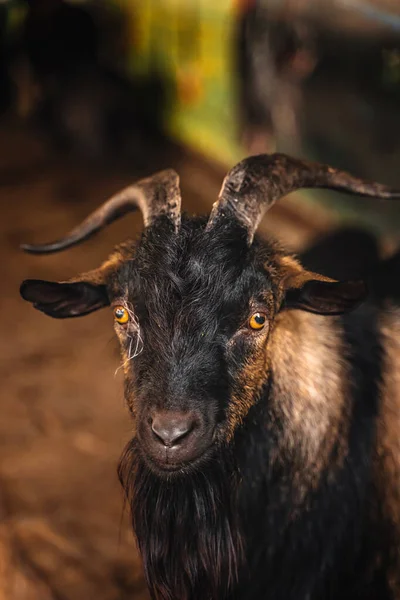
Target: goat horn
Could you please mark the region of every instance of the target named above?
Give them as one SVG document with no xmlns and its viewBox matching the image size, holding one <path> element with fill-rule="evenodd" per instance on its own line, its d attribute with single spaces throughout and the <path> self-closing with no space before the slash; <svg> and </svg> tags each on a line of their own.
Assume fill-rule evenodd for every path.
<svg viewBox="0 0 400 600">
<path fill-rule="evenodd" d="M 158 217 L 164 215 L 168 217 L 174 225 L 177 232 L 180 224 L 181 212 L 181 198 L 179 186 L 179 177 L 173 169 L 167 169 L 127 187 L 111 197 L 81 223 L 60 240 L 41 245 L 35 245 L 25 244 L 21 246 L 23 250 L 32 253 L 49 253 L 61 251 L 85 240 L 104 227 L 129 212 L 138 209 L 142 212 L 145 227 L 149 225 Z"/>
<path fill-rule="evenodd" d="M 237 164 L 230 170 L 225 178 L 219 194 L 218 200 L 214 203 L 207 226 L 208 230 L 212 228 L 216 222 L 226 217 L 235 218 L 247 229 L 249 243 L 251 243 L 259 223 L 265 212 L 281 197 L 299 188 L 326 188 L 343 191 L 353 194 L 388 199 L 400 199 L 400 191 L 395 191 L 384 185 L 359 179 L 347 173 L 323 164 L 296 159 L 283 154 L 265 154 L 246 158 Z"/>
</svg>

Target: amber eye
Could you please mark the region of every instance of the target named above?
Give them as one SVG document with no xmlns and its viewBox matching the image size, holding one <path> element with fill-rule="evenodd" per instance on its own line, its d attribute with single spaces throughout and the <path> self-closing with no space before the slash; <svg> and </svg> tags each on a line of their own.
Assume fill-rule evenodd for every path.
<svg viewBox="0 0 400 600">
<path fill-rule="evenodd" d="M 129 314 L 127 310 L 122 306 L 119 306 L 115 307 L 114 312 L 115 319 L 118 323 L 122 325 L 126 324 L 129 320 Z"/>
<path fill-rule="evenodd" d="M 254 330 L 259 330 L 263 328 L 265 326 L 266 322 L 266 318 L 265 314 L 257 312 L 252 315 L 249 320 L 249 327 Z"/>
</svg>

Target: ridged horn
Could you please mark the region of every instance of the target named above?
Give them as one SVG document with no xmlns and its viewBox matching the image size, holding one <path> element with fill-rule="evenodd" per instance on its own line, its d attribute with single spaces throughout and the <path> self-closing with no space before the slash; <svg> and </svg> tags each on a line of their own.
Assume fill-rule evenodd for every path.
<svg viewBox="0 0 400 600">
<path fill-rule="evenodd" d="M 297 159 L 286 155 L 278 154 L 251 156 L 241 161 L 230 170 L 225 178 L 219 194 L 218 200 L 214 203 L 207 226 L 209 231 L 215 223 L 225 218 L 236 219 L 247 229 L 249 243 L 252 242 L 255 232 L 264 214 L 280 198 L 295 190 L 302 188 L 326 188 L 364 196 L 374 197 L 384 199 L 400 199 L 400 191 L 393 190 L 384 185 L 359 179 L 345 172 L 324 164 Z"/>
<path fill-rule="evenodd" d="M 173 169 L 167 169 L 127 187 L 120 191 L 105 202 L 82 222 L 65 236 L 56 241 L 40 245 L 25 244 L 20 247 L 27 252 L 40 254 L 57 252 L 66 249 L 87 239 L 101 229 L 129 212 L 139 209 L 142 213 L 145 226 L 151 225 L 156 218 L 163 215 L 167 216 L 173 224 L 176 231 L 179 229 L 181 216 L 181 199 L 178 174 Z"/>
</svg>

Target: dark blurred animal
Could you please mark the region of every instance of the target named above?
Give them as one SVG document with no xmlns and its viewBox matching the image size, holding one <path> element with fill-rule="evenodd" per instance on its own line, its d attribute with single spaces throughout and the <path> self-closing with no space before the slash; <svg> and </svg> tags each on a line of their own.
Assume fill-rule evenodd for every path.
<svg viewBox="0 0 400 600">
<path fill-rule="evenodd" d="M 29 0 L 28 5 L 29 9 L 24 27 L 23 42 L 36 77 L 43 83 L 59 74 L 60 76 L 74 71 L 81 64 L 92 64 L 98 60 L 98 35 L 96 26 L 89 12 L 84 7 L 60 0 Z"/>
<path fill-rule="evenodd" d="M 160 142 L 162 135 L 162 113 L 165 95 L 163 85 L 159 77 L 153 73 L 137 82 L 131 82 L 122 76 L 121 69 L 111 69 L 101 58 L 100 32 L 94 14 L 85 8 L 60 0 L 31 0 L 29 4 L 29 9 L 22 33 L 21 45 L 22 66 L 20 80 L 21 112 L 26 115 L 34 116 L 37 124 L 48 133 L 51 141 L 58 149 L 79 154 L 92 160 L 111 159 L 118 153 L 119 161 L 125 155 L 129 155 L 130 160 L 141 161 L 144 151 Z"/>
<path fill-rule="evenodd" d="M 234 599 L 315 600 L 400 599 L 400 313 L 390 302 L 388 289 L 378 298 L 379 284 L 369 297 L 363 280 L 338 280 L 304 269 L 298 260 L 274 243 L 254 236 L 264 212 L 282 196 L 300 187 L 324 187 L 361 195 L 400 199 L 400 193 L 378 184 L 365 182 L 328 166 L 276 154 L 248 157 L 229 171 L 209 218 L 181 217 L 178 175 L 167 169 L 116 194 L 61 241 L 24 248 L 37 253 L 55 252 L 77 244 L 120 216 L 139 207 L 146 225 L 140 240 L 124 242 L 101 267 L 64 283 L 28 280 L 21 285 L 21 295 L 43 313 L 58 318 L 81 316 L 108 305 L 112 307 L 123 360 L 126 399 L 133 416 L 135 433 L 120 462 L 120 476 L 131 505 L 133 523 L 152 598 L 165 600 Z"/>
<path fill-rule="evenodd" d="M 398 111 L 400 96 L 400 48 L 399 33 L 388 30 L 377 31 L 375 35 L 367 34 L 362 30 L 335 30 L 326 25 L 319 28 L 316 44 L 318 55 L 318 63 L 308 86 L 308 99 L 319 90 L 328 97 L 335 98 L 338 104 L 345 102 L 351 118 L 353 130 L 362 132 L 366 143 L 374 153 L 394 153 L 398 145 L 400 122 Z M 322 138 L 327 134 L 321 132 L 321 143 L 327 144 Z"/>
<path fill-rule="evenodd" d="M 240 85 L 239 92 L 245 145 L 250 152 L 267 151 L 276 146 L 292 151 L 301 146 L 302 130 L 301 116 L 303 101 L 302 85 L 311 75 L 317 63 L 317 58 L 314 35 L 310 26 L 297 18 L 291 18 L 286 9 L 282 9 L 280 17 L 274 13 L 262 2 L 249 2 L 239 22 L 238 41 L 238 66 Z"/>
</svg>

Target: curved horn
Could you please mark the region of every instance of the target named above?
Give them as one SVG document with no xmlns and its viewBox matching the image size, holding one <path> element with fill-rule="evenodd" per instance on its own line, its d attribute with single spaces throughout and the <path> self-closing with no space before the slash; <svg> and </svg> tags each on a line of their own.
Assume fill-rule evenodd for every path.
<svg viewBox="0 0 400 600">
<path fill-rule="evenodd" d="M 233 167 L 228 173 L 224 180 L 218 199 L 213 206 L 207 226 L 208 231 L 215 223 L 226 216 L 234 217 L 247 229 L 249 242 L 251 243 L 258 225 L 265 212 L 281 197 L 300 188 L 326 188 L 343 191 L 352 194 L 388 199 L 400 199 L 400 191 L 395 191 L 384 185 L 359 179 L 347 173 L 323 164 L 296 159 L 283 154 L 266 154 L 246 158 Z"/>
<path fill-rule="evenodd" d="M 179 177 L 173 169 L 167 169 L 123 189 L 109 199 L 64 237 L 56 241 L 41 245 L 35 245 L 25 244 L 21 246 L 23 250 L 32 253 L 49 253 L 61 251 L 85 240 L 104 227 L 129 212 L 138 209 L 142 212 L 145 227 L 149 225 L 158 217 L 164 215 L 168 217 L 174 225 L 177 232 L 180 224 L 181 212 L 181 199 L 179 185 Z"/>
</svg>

